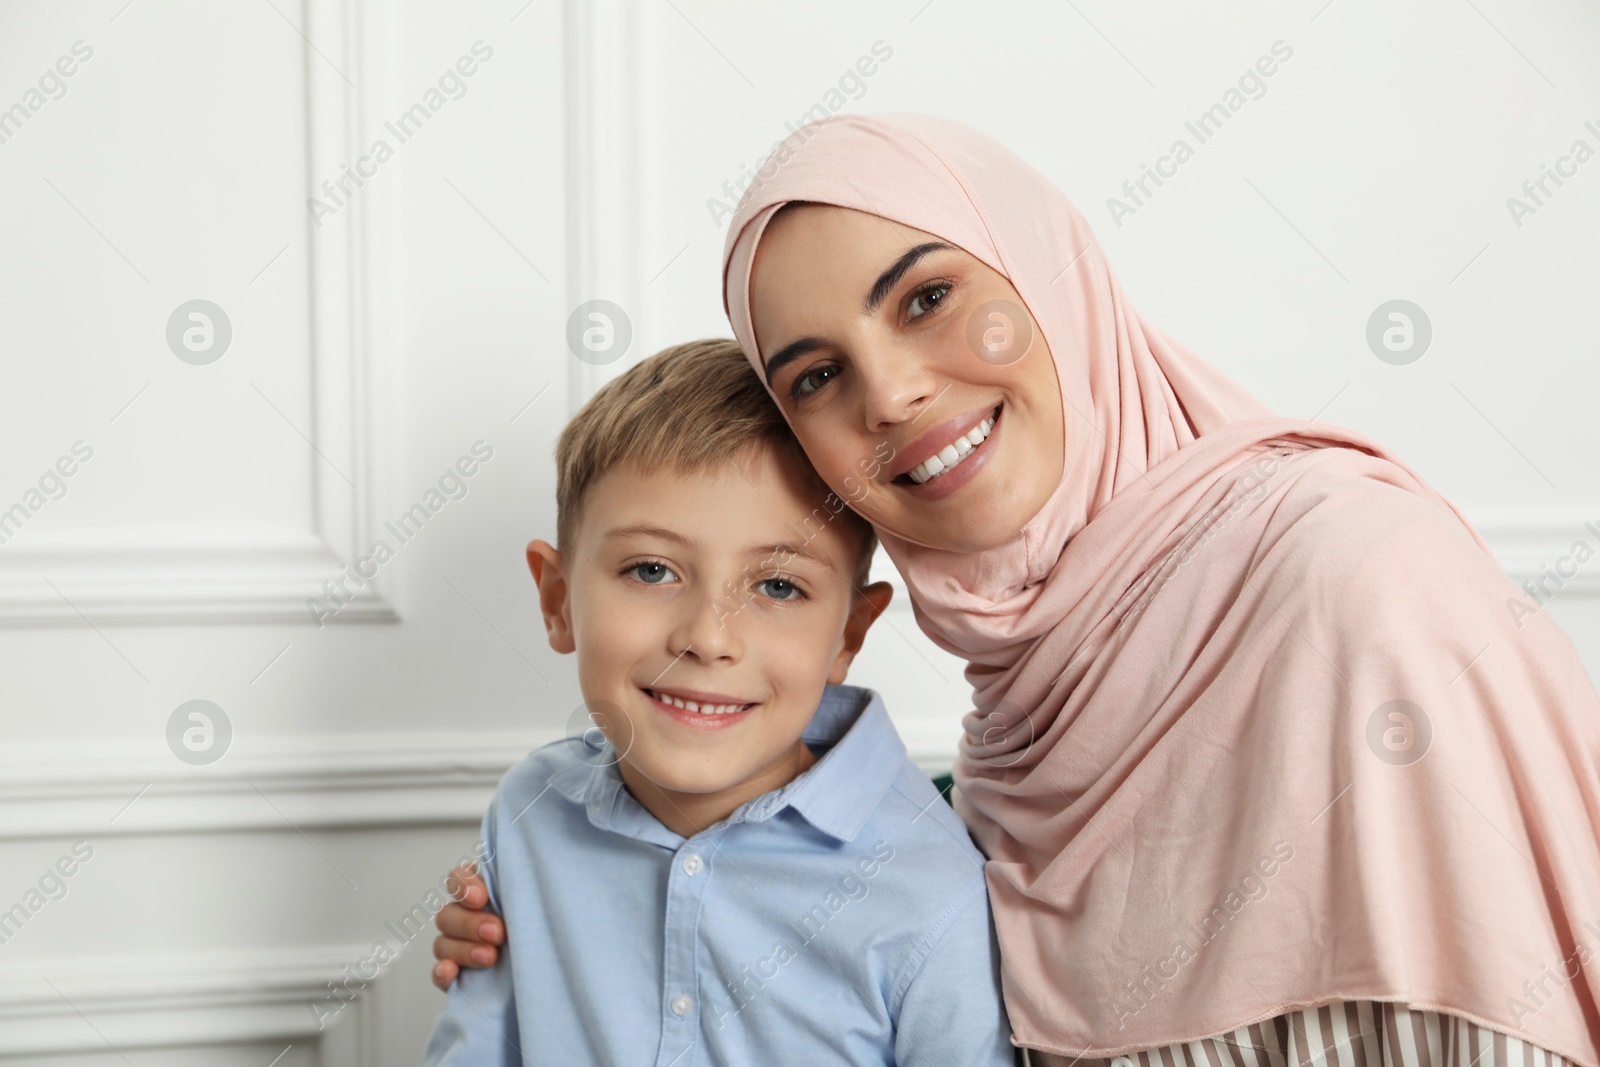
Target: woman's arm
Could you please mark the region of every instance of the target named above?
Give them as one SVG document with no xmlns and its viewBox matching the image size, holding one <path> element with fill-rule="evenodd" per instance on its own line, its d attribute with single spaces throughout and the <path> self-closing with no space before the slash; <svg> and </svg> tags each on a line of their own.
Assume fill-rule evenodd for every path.
<svg viewBox="0 0 1600 1067">
<path fill-rule="evenodd" d="M 434 942 L 434 955 L 438 961 L 432 973 L 433 982 L 440 990 L 448 990 L 462 967 L 486 968 L 494 965 L 498 957 L 497 945 L 503 944 L 505 939 L 504 924 L 494 913 L 484 910 L 488 900 L 487 887 L 471 865 L 455 868 L 452 882 L 460 887 L 456 894 L 456 901 L 446 904 L 434 917 L 441 934 Z"/>
</svg>

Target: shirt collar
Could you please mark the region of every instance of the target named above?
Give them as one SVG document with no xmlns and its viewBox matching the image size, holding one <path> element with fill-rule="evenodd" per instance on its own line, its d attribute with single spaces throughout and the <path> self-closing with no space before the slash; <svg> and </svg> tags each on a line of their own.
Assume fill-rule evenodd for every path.
<svg viewBox="0 0 1600 1067">
<path fill-rule="evenodd" d="M 767 818 L 790 806 L 813 826 L 840 841 L 849 842 L 855 838 L 905 764 L 906 749 L 893 726 L 881 697 L 870 689 L 844 685 L 828 687 L 802 739 L 814 748 L 828 747 L 817 763 L 786 785 L 751 804 L 764 806 L 760 818 Z"/>
<path fill-rule="evenodd" d="M 903 767 L 906 751 L 879 694 L 864 687 L 828 686 L 801 738 L 812 748 L 826 750 L 814 765 L 780 788 L 746 802 L 726 822 L 762 822 L 791 807 L 815 828 L 844 843 L 853 840 Z M 573 803 L 585 806 L 595 827 L 655 841 L 664 832 L 672 839 L 659 841 L 673 848 L 682 839 L 662 826 L 627 793 L 616 765 L 615 751 L 607 741 L 598 745 L 573 738 L 574 764 L 552 776 L 549 787 Z"/>
</svg>

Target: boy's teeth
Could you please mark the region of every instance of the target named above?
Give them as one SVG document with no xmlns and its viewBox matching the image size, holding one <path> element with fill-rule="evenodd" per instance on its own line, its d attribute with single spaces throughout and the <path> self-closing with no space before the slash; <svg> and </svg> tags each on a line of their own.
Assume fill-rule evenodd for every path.
<svg viewBox="0 0 1600 1067">
<path fill-rule="evenodd" d="M 675 697 L 667 694 L 654 691 L 650 691 L 652 696 L 661 701 L 670 705 L 701 714 L 730 714 L 743 710 L 745 705 L 741 704 L 725 705 L 704 704 Z"/>
<path fill-rule="evenodd" d="M 994 425 L 993 418 L 986 418 L 968 434 L 963 435 L 908 472 L 913 482 L 921 484 L 957 465 L 988 437 Z"/>
</svg>

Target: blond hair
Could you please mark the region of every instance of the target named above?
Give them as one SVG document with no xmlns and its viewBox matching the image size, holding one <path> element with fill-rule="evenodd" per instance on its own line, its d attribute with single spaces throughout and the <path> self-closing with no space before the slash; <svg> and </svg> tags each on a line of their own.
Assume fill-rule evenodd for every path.
<svg viewBox="0 0 1600 1067">
<path fill-rule="evenodd" d="M 670 466 L 680 473 L 695 473 L 733 459 L 745 446 L 758 442 L 787 459 L 816 487 L 818 504 L 805 524 L 807 540 L 830 521 L 841 522 L 844 533 L 854 536 L 860 547 L 853 583 L 858 590 L 865 586 L 877 539 L 871 526 L 825 486 L 735 340 L 707 339 L 674 346 L 648 357 L 602 387 L 566 425 L 557 443 L 557 546 L 565 553 L 573 543 L 587 490 L 604 474 L 619 465 L 633 464 L 646 473 Z"/>
</svg>

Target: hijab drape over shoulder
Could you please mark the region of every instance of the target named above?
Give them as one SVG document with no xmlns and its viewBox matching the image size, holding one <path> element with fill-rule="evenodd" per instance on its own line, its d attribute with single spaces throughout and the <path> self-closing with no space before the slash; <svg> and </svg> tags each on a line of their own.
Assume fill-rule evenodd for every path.
<svg viewBox="0 0 1600 1067">
<path fill-rule="evenodd" d="M 919 625 L 941 646 L 965 658 L 974 693 L 956 768 L 956 805 L 986 854 L 1009 1016 L 1018 1043 L 1070 1055 L 1106 1056 L 1209 1036 L 1288 1011 L 1340 1000 L 1385 1000 L 1462 1016 L 1593 1067 L 1600 1063 L 1600 703 L 1567 637 L 1502 575 L 1479 537 L 1452 506 L 1379 445 L 1331 425 L 1279 418 L 1143 319 L 1127 300 L 1084 219 L 1047 180 L 993 140 L 953 123 L 925 116 L 838 117 L 796 130 L 759 173 L 730 224 L 723 293 L 735 334 L 760 369 L 749 305 L 750 269 L 766 223 L 785 202 L 809 201 L 861 210 L 941 236 L 1009 278 L 1036 321 L 1058 375 L 1067 430 L 1064 480 L 1043 508 L 1011 541 L 983 554 L 953 554 L 880 528 L 881 540 L 906 579 Z"/>
</svg>

